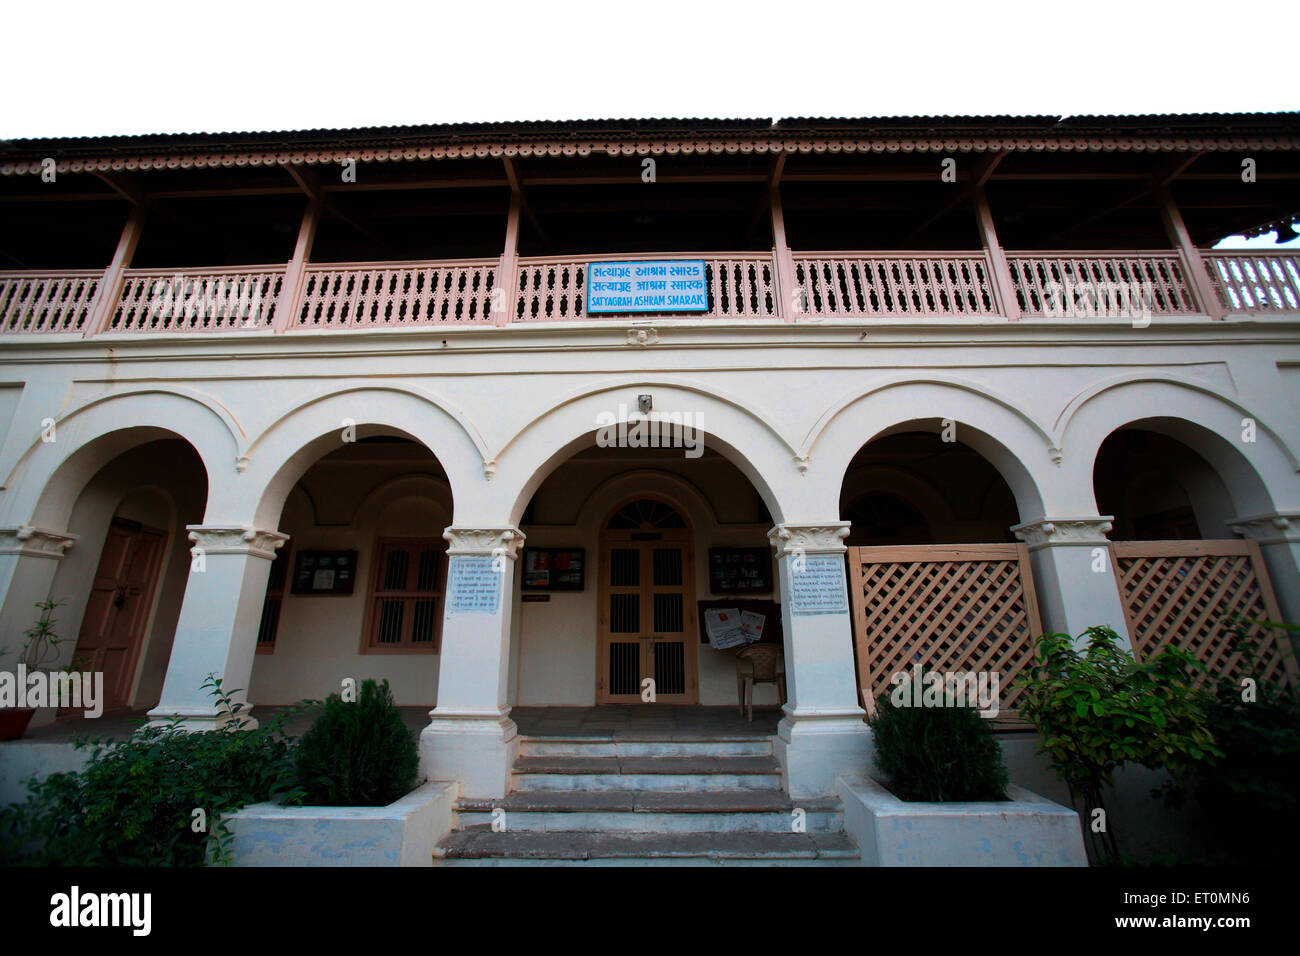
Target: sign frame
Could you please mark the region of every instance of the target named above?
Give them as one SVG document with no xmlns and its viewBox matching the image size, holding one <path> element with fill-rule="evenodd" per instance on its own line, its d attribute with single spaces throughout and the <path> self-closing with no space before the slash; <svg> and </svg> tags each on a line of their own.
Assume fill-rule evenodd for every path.
<svg viewBox="0 0 1300 956">
<path fill-rule="evenodd" d="M 707 313 L 710 309 L 710 299 L 707 281 L 706 263 L 704 259 L 666 259 L 662 260 L 640 260 L 588 261 L 585 265 L 584 304 L 587 315 L 666 314 L 696 314 Z M 631 267 L 658 266 L 680 266 L 683 265 L 699 265 L 700 281 L 704 284 L 703 295 L 704 300 L 701 306 L 634 306 L 611 308 L 592 308 L 592 296 L 593 267 L 627 266 Z M 673 277 L 667 276 L 670 281 Z"/>
</svg>

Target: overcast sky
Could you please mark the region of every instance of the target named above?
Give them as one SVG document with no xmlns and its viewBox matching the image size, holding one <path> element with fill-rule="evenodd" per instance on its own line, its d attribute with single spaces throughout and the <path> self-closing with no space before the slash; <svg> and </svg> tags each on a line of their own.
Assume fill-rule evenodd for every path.
<svg viewBox="0 0 1300 956">
<path fill-rule="evenodd" d="M 702 0 L 571 2 L 327 0 L 308 4 L 223 0 L 217 3 L 11 2 L 0 16 L 5 41 L 0 63 L 0 137 L 273 130 L 468 121 L 634 117 L 733 117 L 1261 111 L 1300 108 L 1300 90 L 1289 55 L 1270 59 L 1266 52 L 1296 35 L 1300 3 L 1253 0 L 1246 3 L 1127 0 L 944 3 L 928 0 L 879 4 L 865 0 L 709 3 Z"/>
<path fill-rule="evenodd" d="M 1265 111 L 1300 109 L 1300 89 L 1290 56 L 1267 55 L 1297 35 L 1300 1 L 1103 0 L 1010 2 L 764 0 L 718 3 L 693 0 L 574 2 L 327 0 L 308 4 L 222 0 L 216 3 L 110 2 L 10 3 L 0 16 L 5 41 L 0 66 L 0 138 L 277 130 L 454 122 L 599 118 L 951 115 Z"/>
</svg>

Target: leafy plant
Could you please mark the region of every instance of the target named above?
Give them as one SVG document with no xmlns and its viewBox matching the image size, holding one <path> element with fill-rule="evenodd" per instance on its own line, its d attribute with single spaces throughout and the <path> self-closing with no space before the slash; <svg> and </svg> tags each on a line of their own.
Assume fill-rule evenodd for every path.
<svg viewBox="0 0 1300 956">
<path fill-rule="evenodd" d="M 297 753 L 298 776 L 309 804 L 330 806 L 384 806 L 404 796 L 414 788 L 418 771 L 418 750 L 414 739 L 404 722 L 386 681 L 364 680 L 356 701 L 345 701 L 340 694 L 333 694 L 325 701 L 324 710 L 300 740 Z"/>
<path fill-rule="evenodd" d="M 27 802 L 0 809 L 0 864 L 91 866 L 192 866 L 229 863 L 231 834 L 223 816 L 251 803 L 277 798 L 286 803 L 300 802 L 301 793 L 295 786 L 292 740 L 283 732 L 283 723 L 302 708 L 288 708 L 254 729 L 243 712 L 248 707 L 223 689 L 219 678 L 210 675 L 203 686 L 218 700 L 219 727 L 205 732 L 186 732 L 178 718 L 165 725 L 145 726 L 128 740 L 81 740 L 76 746 L 93 750 L 88 763 L 80 772 L 55 774 L 30 784 Z"/>
<path fill-rule="evenodd" d="M 1208 724 L 1222 753 L 1218 759 L 1206 761 L 1196 772 L 1196 790 L 1202 805 L 1237 823 L 1232 853 L 1239 862 L 1278 862 L 1293 858 L 1298 846 L 1294 831 L 1294 818 L 1300 807 L 1296 783 L 1300 778 L 1300 691 L 1281 682 L 1252 676 L 1253 687 L 1220 675 L 1206 702 Z M 1263 640 L 1269 629 L 1298 633 L 1297 625 L 1237 618 L 1232 624 L 1231 651 L 1241 657 L 1246 675 L 1263 675 Z M 1290 642 L 1283 632 L 1278 643 L 1285 649 Z"/>
<path fill-rule="evenodd" d="M 37 671 L 58 660 L 59 654 L 58 648 L 63 639 L 59 637 L 54 629 L 56 622 L 52 617 L 54 611 L 65 602 L 50 600 L 36 603 L 34 606 L 41 612 L 37 621 L 24 632 L 26 641 L 19 655 L 19 662 L 25 665 L 28 671 Z"/>
<path fill-rule="evenodd" d="M 1105 807 L 1103 789 L 1113 786 L 1113 772 L 1128 762 L 1154 769 L 1165 769 L 1177 785 L 1202 761 L 1220 755 L 1208 726 L 1203 697 L 1193 692 L 1193 671 L 1201 667 L 1191 656 L 1175 648 L 1166 648 L 1147 662 L 1137 662 L 1131 653 L 1117 646 L 1119 637 L 1110 627 L 1098 626 L 1085 630 L 1086 648 L 1079 650 L 1068 634 L 1045 634 L 1037 641 L 1034 665 L 1019 679 L 1024 688 L 1019 713 L 1034 724 L 1043 740 L 1039 752 L 1047 755 L 1070 791 L 1072 800 L 1083 799 L 1086 813 L 1085 830 L 1093 841 L 1094 858 L 1117 860 L 1120 856 L 1114 820 Z M 1105 813 L 1106 825 L 1099 833 L 1089 824 L 1098 808 Z"/>
<path fill-rule="evenodd" d="M 876 765 L 888 781 L 891 790 L 901 799 L 911 801 L 972 801 L 1005 800 L 1008 777 L 1000 747 L 986 720 L 970 707 L 951 707 L 893 706 L 887 694 L 882 694 L 870 722 L 873 733 Z"/>
</svg>

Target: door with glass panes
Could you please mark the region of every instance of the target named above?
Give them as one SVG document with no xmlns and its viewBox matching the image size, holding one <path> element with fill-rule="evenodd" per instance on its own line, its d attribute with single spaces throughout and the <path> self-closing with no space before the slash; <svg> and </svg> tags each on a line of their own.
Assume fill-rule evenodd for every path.
<svg viewBox="0 0 1300 956">
<path fill-rule="evenodd" d="M 643 498 L 617 509 L 607 522 L 600 539 L 597 703 L 641 703 L 646 679 L 653 679 L 655 703 L 693 704 L 698 701 L 697 658 L 698 635 L 693 583 L 693 542 L 689 527 L 674 507 L 656 499 Z"/>
</svg>

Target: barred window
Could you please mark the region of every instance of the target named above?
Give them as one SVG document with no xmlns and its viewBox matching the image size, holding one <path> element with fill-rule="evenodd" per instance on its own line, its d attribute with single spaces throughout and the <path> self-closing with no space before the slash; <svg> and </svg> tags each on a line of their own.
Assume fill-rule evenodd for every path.
<svg viewBox="0 0 1300 956">
<path fill-rule="evenodd" d="M 369 593 L 366 648 L 372 651 L 438 651 L 441 624 L 443 591 L 445 579 L 445 542 L 440 539 L 388 539 L 378 540 Z"/>
</svg>

